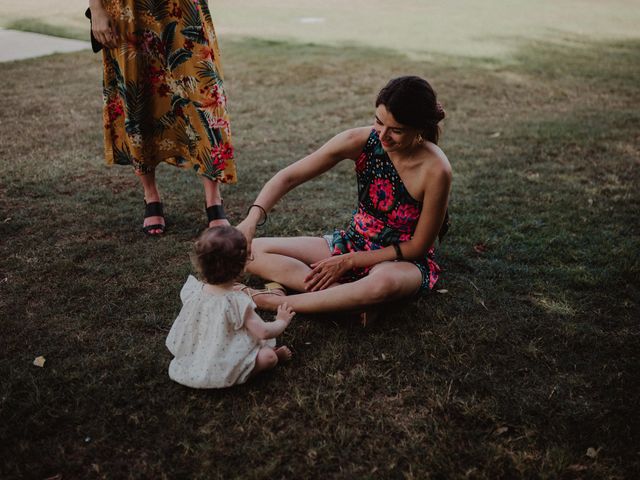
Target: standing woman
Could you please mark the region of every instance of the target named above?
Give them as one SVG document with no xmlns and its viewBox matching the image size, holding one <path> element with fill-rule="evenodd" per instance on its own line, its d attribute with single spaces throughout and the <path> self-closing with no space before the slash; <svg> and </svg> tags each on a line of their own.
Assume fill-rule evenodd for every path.
<svg viewBox="0 0 640 480">
<path fill-rule="evenodd" d="M 210 226 L 228 224 L 223 209 L 219 183 L 236 183 L 236 172 L 217 40 L 207 0 L 89 0 L 93 35 L 103 47 L 104 79 L 103 83 L 105 155 L 107 164 L 132 165 L 144 189 L 145 212 L 143 230 L 148 235 L 162 235 L 165 230 L 163 207 L 155 176 L 156 166 L 163 161 L 181 168 L 192 168 L 201 177 L 204 187 L 207 218 Z"/>
</svg>

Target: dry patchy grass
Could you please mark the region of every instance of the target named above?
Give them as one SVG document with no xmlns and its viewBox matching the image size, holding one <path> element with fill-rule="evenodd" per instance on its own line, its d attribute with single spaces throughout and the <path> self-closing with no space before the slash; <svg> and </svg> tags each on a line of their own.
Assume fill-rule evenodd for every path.
<svg viewBox="0 0 640 480">
<path fill-rule="evenodd" d="M 339 129 L 370 123 L 375 93 L 391 75 L 413 72 L 431 79 L 448 111 L 443 146 L 454 166 L 453 229 L 440 249 L 445 293 L 388 308 L 382 321 L 367 330 L 340 316 L 299 317 L 283 337 L 295 350 L 295 361 L 247 385 L 225 391 L 193 391 L 169 382 L 166 371 L 170 357 L 163 342 L 179 306 L 178 290 L 190 269 L 187 252 L 204 219 L 200 188 L 194 176 L 168 167 L 159 172 L 170 225 L 167 236 L 151 242 L 139 232 L 143 202 L 127 168 L 105 169 L 101 164 L 99 60 L 86 52 L 6 64 L 0 72 L 4 103 L 0 115 L 0 308 L 3 332 L 0 341 L 0 473 L 6 478 L 236 478 L 632 478 L 638 474 L 638 315 L 639 311 L 638 140 L 638 43 L 531 44 L 518 51 L 518 65 L 503 66 L 446 59 L 426 63 L 377 49 L 339 48 L 246 40 L 226 43 L 224 50 L 241 182 L 224 190 L 232 216 L 238 220 L 264 181 L 278 169 L 314 149 Z M 264 234 L 320 234 L 347 221 L 356 190 L 350 166 L 346 165 L 292 193 L 275 211 Z M 48 358 L 43 369 L 30 364 L 37 354 Z"/>
</svg>

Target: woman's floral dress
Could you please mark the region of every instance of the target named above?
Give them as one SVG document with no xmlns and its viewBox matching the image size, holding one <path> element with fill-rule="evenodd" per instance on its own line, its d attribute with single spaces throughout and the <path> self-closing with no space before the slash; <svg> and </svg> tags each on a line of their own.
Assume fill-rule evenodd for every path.
<svg viewBox="0 0 640 480">
<path fill-rule="evenodd" d="M 335 231 L 331 242 L 332 254 L 339 255 L 356 251 L 365 251 L 378 249 L 400 242 L 408 241 L 413 235 L 422 209 L 422 202 L 415 200 L 408 192 L 392 162 L 382 147 L 377 132 L 373 130 L 355 166 L 358 184 L 358 206 L 347 229 Z M 423 259 L 412 261 L 422 273 L 421 291 L 427 291 L 433 288 L 438 279 L 440 269 L 434 259 L 434 250 L 433 246 L 426 251 Z M 346 281 L 353 281 L 366 275 L 370 269 L 355 269 L 347 276 Z"/>
<path fill-rule="evenodd" d="M 118 48 L 103 50 L 104 70 L 104 116 L 105 156 L 108 164 L 132 165 L 139 174 L 148 173 L 163 161 L 182 168 L 192 168 L 199 174 L 210 179 L 227 183 L 235 183 L 236 175 L 223 80 L 216 35 L 206 0 L 103 0 L 104 6 L 116 23 L 122 39 Z"/>
</svg>

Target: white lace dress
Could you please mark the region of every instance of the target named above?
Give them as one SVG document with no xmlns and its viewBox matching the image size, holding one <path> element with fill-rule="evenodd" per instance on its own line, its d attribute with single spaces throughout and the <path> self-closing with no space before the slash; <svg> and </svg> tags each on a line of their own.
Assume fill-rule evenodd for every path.
<svg viewBox="0 0 640 480">
<path fill-rule="evenodd" d="M 275 339 L 261 340 L 254 337 L 244 326 L 244 321 L 256 307 L 254 303 L 245 293 L 232 291 L 216 294 L 209 293 L 203 289 L 204 284 L 190 275 L 180 293 L 183 306 L 170 331 L 165 344 L 174 357 L 169 366 L 169 377 L 180 384 L 195 388 L 222 388 L 246 382 L 254 367 L 257 354 L 262 346 L 275 346 Z"/>
</svg>

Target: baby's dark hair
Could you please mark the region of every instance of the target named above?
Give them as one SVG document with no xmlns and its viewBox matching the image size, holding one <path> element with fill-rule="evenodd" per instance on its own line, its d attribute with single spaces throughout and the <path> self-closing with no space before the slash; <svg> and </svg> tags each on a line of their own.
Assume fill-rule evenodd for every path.
<svg viewBox="0 0 640 480">
<path fill-rule="evenodd" d="M 398 123 L 420 130 L 425 139 L 437 145 L 440 134 L 439 122 L 444 119 L 446 114 L 442 106 L 437 100 L 436 93 L 428 82 L 422 78 L 415 76 L 405 76 L 392 79 L 379 93 L 375 103 L 376 107 L 382 104 L 393 116 Z"/>
<path fill-rule="evenodd" d="M 243 234 L 236 228 L 229 226 L 219 226 L 206 229 L 199 237 L 196 242 L 194 248 L 193 262 L 201 277 L 206 283 L 213 284 L 225 283 L 236 279 L 244 269 L 247 257 L 247 242 Z"/>
</svg>

